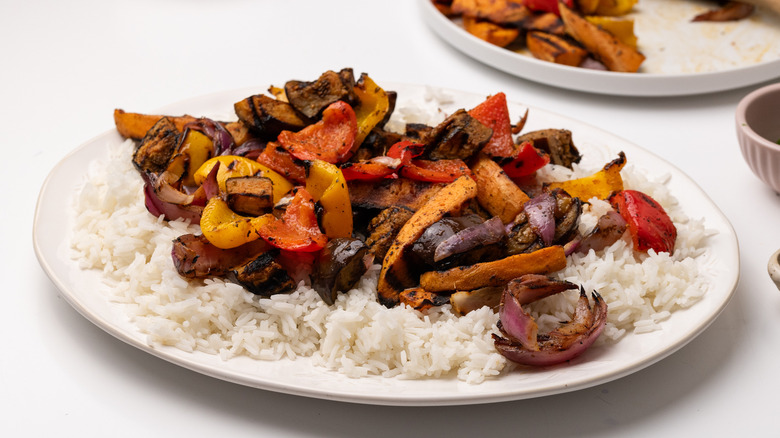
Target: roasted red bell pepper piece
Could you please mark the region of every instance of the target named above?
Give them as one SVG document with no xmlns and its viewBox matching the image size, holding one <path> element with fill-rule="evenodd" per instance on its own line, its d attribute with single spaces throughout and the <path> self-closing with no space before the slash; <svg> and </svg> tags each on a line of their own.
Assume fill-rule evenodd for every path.
<svg viewBox="0 0 780 438">
<path fill-rule="evenodd" d="M 488 98 L 467 113 L 493 130 L 493 134 L 487 144 L 482 148 L 482 152 L 492 157 L 509 158 L 513 157 L 517 150 L 512 137 L 512 128 L 505 94 L 502 91 Z"/>
<path fill-rule="evenodd" d="M 461 159 L 449 159 L 445 160 L 438 160 L 434 161 L 428 160 L 413 160 L 408 164 L 402 167 L 400 171 L 401 176 L 411 179 L 422 181 L 440 183 L 449 183 L 464 175 L 471 176 L 471 172 L 467 165 Z"/>
<path fill-rule="evenodd" d="M 622 190 L 612 194 L 608 199 L 613 208 L 625 219 L 633 240 L 634 250 L 646 252 L 650 249 L 660 252 L 673 252 L 677 235 L 677 231 L 672 221 L 661 205 L 648 195 L 637 190 Z"/>
<path fill-rule="evenodd" d="M 372 181 L 387 178 L 397 178 L 396 170 L 398 166 L 392 163 L 400 163 L 400 160 L 384 157 L 388 160 L 381 160 L 372 159 L 367 161 L 356 163 L 346 163 L 340 167 L 346 181 L 357 180 L 365 180 Z"/>
<path fill-rule="evenodd" d="M 292 156 L 289 152 L 276 142 L 269 142 L 256 159 L 259 163 L 263 164 L 273 170 L 282 175 L 289 180 L 300 184 L 304 182 L 306 177 L 306 171 L 303 162 Z"/>
<path fill-rule="evenodd" d="M 401 165 L 405 165 L 411 162 L 413 158 L 420 156 L 424 151 L 425 146 L 422 144 L 416 143 L 409 141 L 401 141 L 392 145 L 388 150 L 386 154 L 388 157 L 400 159 L 401 161 Z"/>
<path fill-rule="evenodd" d="M 259 235 L 270 244 L 281 249 L 292 251 L 307 252 L 320 251 L 327 243 L 327 238 L 321 231 L 318 224 L 313 197 L 302 187 L 297 187 L 293 197 L 282 216 L 262 226 L 258 231 Z"/>
<path fill-rule="evenodd" d="M 388 150 L 385 156 L 375 157 L 363 162 L 355 163 L 345 163 L 341 168 L 343 174 L 346 180 L 377 180 L 387 178 L 397 178 L 399 170 L 404 166 L 412 162 L 413 158 L 422 154 L 424 150 L 424 145 L 407 141 L 401 141 L 392 145 Z"/>
<path fill-rule="evenodd" d="M 357 134 L 357 124 L 355 112 L 350 105 L 342 101 L 338 101 L 329 105 L 323 112 L 321 120 L 297 132 L 283 131 L 278 135 L 278 142 L 295 157 L 302 160 L 310 160 L 319 159 L 334 164 L 344 161 L 351 155 Z"/>
<path fill-rule="evenodd" d="M 539 169 L 546 165 L 550 162 L 550 156 L 536 149 L 531 142 L 523 142 L 519 147 L 517 154 L 512 161 L 501 167 L 510 178 L 520 178 L 532 175 Z"/>
<path fill-rule="evenodd" d="M 529 9 L 533 11 L 544 12 L 550 12 L 560 16 L 560 13 L 558 5 L 558 0 L 525 0 L 524 5 Z M 573 0 L 562 0 L 565 5 L 570 8 L 574 8 Z"/>
</svg>

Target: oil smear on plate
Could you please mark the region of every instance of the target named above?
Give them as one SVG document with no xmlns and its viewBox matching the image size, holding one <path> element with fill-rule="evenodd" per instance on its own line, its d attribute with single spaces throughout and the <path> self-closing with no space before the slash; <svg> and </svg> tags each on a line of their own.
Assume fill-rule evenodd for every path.
<svg viewBox="0 0 780 438">
<path fill-rule="evenodd" d="M 764 62 L 780 59 L 780 18 L 770 12 L 757 8 L 751 16 L 742 20 L 730 22 L 691 22 L 691 18 L 716 6 L 715 2 L 672 0 L 641 0 L 635 7 L 636 11 L 631 15 L 635 20 L 635 31 L 639 39 L 639 48 L 647 57 L 639 72 L 672 74 L 713 72 L 754 65 Z"/>
</svg>

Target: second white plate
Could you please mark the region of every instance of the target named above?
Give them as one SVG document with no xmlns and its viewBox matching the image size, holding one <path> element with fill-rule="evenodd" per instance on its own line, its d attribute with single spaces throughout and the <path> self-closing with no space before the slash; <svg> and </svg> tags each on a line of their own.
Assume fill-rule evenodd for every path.
<svg viewBox="0 0 780 438">
<path fill-rule="evenodd" d="M 517 53 L 486 42 L 470 34 L 438 11 L 429 0 L 418 0 L 424 21 L 449 44 L 465 54 L 485 64 L 516 76 L 555 87 L 600 94 L 632 96 L 676 96 L 701 94 L 738 88 L 780 77 L 780 18 L 766 14 L 735 23 L 687 23 L 671 30 L 662 26 L 675 26 L 670 20 L 681 20 L 670 7 L 682 7 L 666 0 L 643 0 L 638 6 L 638 14 L 653 15 L 645 23 L 638 21 L 637 26 L 644 25 L 648 29 L 637 29 L 642 47 L 647 59 L 639 73 L 605 72 L 561 65 L 536 59 L 529 54 Z M 692 12 L 683 12 L 683 17 L 693 16 Z M 691 5 L 681 5 L 688 11 Z"/>
</svg>

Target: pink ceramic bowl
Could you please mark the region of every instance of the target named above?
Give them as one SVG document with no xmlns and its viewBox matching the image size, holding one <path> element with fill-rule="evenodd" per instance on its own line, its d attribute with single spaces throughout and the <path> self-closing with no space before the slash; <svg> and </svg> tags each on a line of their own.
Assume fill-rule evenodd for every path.
<svg viewBox="0 0 780 438">
<path fill-rule="evenodd" d="M 776 143 L 780 140 L 780 83 L 763 87 L 750 93 L 739 102 L 736 112 L 736 129 L 742 155 L 755 175 L 777 192 L 780 193 L 780 144 Z"/>
</svg>

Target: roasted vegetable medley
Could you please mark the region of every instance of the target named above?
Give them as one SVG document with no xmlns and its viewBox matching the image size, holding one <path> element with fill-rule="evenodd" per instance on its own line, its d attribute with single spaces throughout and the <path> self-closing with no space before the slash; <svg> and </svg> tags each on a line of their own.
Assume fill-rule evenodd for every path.
<svg viewBox="0 0 780 438">
<path fill-rule="evenodd" d="M 261 296 L 294 291 L 300 271 L 310 273 L 311 285 L 328 305 L 353 287 L 372 264 L 381 264 L 376 299 L 387 307 L 405 304 L 421 311 L 449 303 L 458 315 L 488 305 L 500 313 L 500 333 L 496 335 L 496 348 L 512 361 L 541 366 L 571 359 L 590 345 L 604 327 L 608 305 L 592 290 L 593 307 L 584 289 L 572 321 L 549 333 L 537 334 L 536 323 L 521 306 L 578 286 L 549 276 L 566 267 L 569 254 L 602 249 L 629 233 L 636 251 L 674 252 L 676 228 L 661 206 L 646 194 L 624 189 L 620 172 L 628 160 L 622 152 L 589 177 L 542 184 L 536 175 L 544 166 L 572 167 L 582 159 L 569 130 L 554 128 L 524 132 L 528 111 L 512 124 L 505 95 L 497 92 L 475 107 L 456 110 L 435 126 L 410 122 L 401 133 L 385 128 L 395 108 L 396 92 L 382 88 L 364 73 L 356 79 L 351 68 L 326 72 L 312 81 L 291 81 L 235 103 L 236 121 L 228 122 L 183 115 L 151 115 L 114 111 L 119 134 L 137 141 L 132 161 L 143 179 L 147 211 L 168 220 L 184 219 L 200 225 L 201 234 L 180 235 L 172 244 L 172 258 L 179 275 L 188 278 L 224 277 Z M 596 198 L 608 201 L 615 209 L 601 217 L 593 230 L 582 234 L 578 227 L 583 205 Z"/>
<path fill-rule="evenodd" d="M 527 49 L 535 58 L 564 65 L 594 69 L 633 73 L 638 71 L 645 59 L 638 45 L 638 40 L 634 30 L 634 19 L 630 16 L 639 0 L 431 0 L 437 9 L 449 18 L 459 21 L 467 32 L 489 43 L 515 51 Z M 737 1 L 724 2 L 717 8 L 693 17 L 691 21 L 734 21 L 750 16 L 755 9 L 753 5 Z"/>
</svg>

